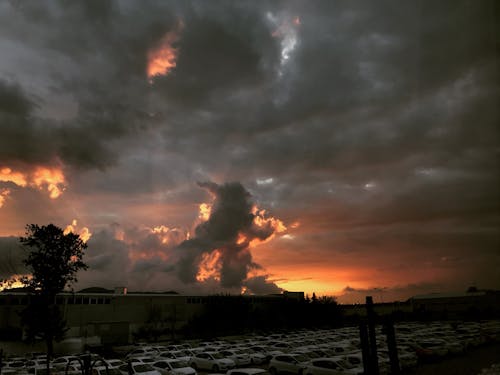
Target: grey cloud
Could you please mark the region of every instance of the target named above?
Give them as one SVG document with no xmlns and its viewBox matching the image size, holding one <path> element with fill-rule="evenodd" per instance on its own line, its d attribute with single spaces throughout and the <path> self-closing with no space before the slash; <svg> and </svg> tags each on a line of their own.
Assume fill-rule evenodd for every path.
<svg viewBox="0 0 500 375">
<path fill-rule="evenodd" d="M 0 139 L 0 160 L 13 164 L 50 163 L 59 157 L 65 165 L 74 192 L 90 196 L 95 190 L 127 199 L 129 194 L 141 193 L 140 201 L 156 201 L 161 193 L 165 202 L 183 196 L 182 204 L 203 199 L 188 187 L 196 180 L 242 181 L 258 199 L 292 222 L 303 216 L 315 219 L 315 226 L 323 228 L 389 228 L 399 222 L 418 226 L 432 217 L 436 236 L 457 245 L 461 235 L 443 235 L 442 220 L 453 220 L 461 229 L 472 225 L 476 244 L 466 241 L 469 250 L 494 248 L 495 241 L 473 225 L 479 220 L 490 234 L 498 224 L 498 113 L 499 83 L 493 2 L 452 1 L 403 4 L 387 1 L 374 3 L 300 2 L 217 3 L 194 2 L 111 2 L 49 3 L 13 2 L 0 5 L 0 25 L 7 54 L 0 64 L 3 80 L 0 84 L 2 135 Z M 220 225 L 215 221 L 199 228 L 199 236 L 173 253 L 180 258 L 179 277 L 193 282 L 201 249 L 210 249 L 215 240 L 226 241 L 245 221 Z M 167 32 L 176 28 L 180 18 L 185 24 L 176 45 L 180 54 L 175 70 L 150 85 L 145 76 L 146 52 Z M 280 67 L 280 39 L 271 35 L 277 26 L 266 19 L 268 11 L 280 20 L 300 16 L 296 45 L 285 65 Z M 223 280 L 241 279 L 254 265 L 243 251 L 241 264 L 228 255 L 226 264 L 238 264 Z M 47 99 L 60 96 L 75 106 L 61 119 L 47 108 Z M 270 233 L 261 228 L 247 227 L 249 235 L 264 238 Z M 273 183 L 262 187 L 255 179 L 273 177 Z M 44 202 L 52 217 L 61 218 L 61 214 Z M 14 212 L 12 200 L 0 210 Z M 21 192 L 13 191 L 11 200 L 21 198 Z M 371 190 L 364 187 L 369 181 L 377 186 Z M 157 249 L 154 239 L 147 245 Z M 414 241 L 409 235 L 402 243 Z"/>
<path fill-rule="evenodd" d="M 26 272 L 26 268 L 23 263 L 26 254 L 23 250 L 19 242 L 19 237 L 0 237 L 0 279 L 8 279 L 11 275 L 16 274 L 22 274 Z"/>
<path fill-rule="evenodd" d="M 260 295 L 267 294 L 272 294 L 281 293 L 283 290 L 274 283 L 269 280 L 269 276 L 266 275 L 262 276 L 258 276 L 252 277 L 247 279 L 244 283 L 247 289 L 247 292 L 254 294 Z"/>
</svg>

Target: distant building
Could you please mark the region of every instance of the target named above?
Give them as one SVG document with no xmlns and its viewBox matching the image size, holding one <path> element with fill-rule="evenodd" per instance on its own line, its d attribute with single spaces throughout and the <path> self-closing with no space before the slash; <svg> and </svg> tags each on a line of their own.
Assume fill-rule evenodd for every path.
<svg viewBox="0 0 500 375">
<path fill-rule="evenodd" d="M 474 289 L 465 293 L 435 293 L 415 296 L 409 299 L 414 312 L 427 313 L 435 316 L 439 314 L 449 317 L 469 315 L 472 317 L 474 314 L 479 315 L 497 316 L 500 317 L 500 291 L 488 290 L 481 291 Z"/>
<path fill-rule="evenodd" d="M 102 344 L 118 344 L 132 342 L 133 334 L 146 324 L 153 325 L 157 328 L 175 331 L 185 326 L 194 315 L 200 312 L 206 304 L 226 300 L 215 296 L 195 296 L 179 295 L 174 292 L 164 293 L 136 293 L 128 292 L 124 286 L 113 290 L 108 290 L 101 288 L 88 288 L 78 293 L 62 293 L 58 294 L 55 301 L 60 307 L 68 328 L 67 337 L 100 337 Z M 29 296 L 24 290 L 10 291 L 6 290 L 0 293 L 0 332 L 19 332 L 19 337 L 22 330 L 19 314 L 29 302 Z M 303 299 L 304 292 L 288 292 L 284 294 L 261 296 L 242 296 L 244 302 L 256 305 L 261 304 L 266 304 L 287 299 Z"/>
</svg>

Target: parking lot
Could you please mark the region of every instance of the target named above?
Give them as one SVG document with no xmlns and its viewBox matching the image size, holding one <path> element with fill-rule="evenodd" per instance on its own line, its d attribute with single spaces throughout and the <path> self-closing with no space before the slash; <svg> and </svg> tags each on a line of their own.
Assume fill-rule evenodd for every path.
<svg viewBox="0 0 500 375">
<path fill-rule="evenodd" d="M 108 374 L 117 375 L 127 375 L 131 373 L 139 375 L 204 375 L 218 373 L 233 375 L 257 375 L 258 370 L 240 370 L 254 367 L 273 375 L 287 373 L 309 375 L 342 374 L 361 374 L 363 369 L 358 327 L 345 327 L 337 329 L 303 330 L 226 338 L 170 343 L 142 343 L 119 349 L 105 358 Z M 431 322 L 427 323 L 411 322 L 400 323 L 395 325 L 399 362 L 403 373 L 419 375 L 436 374 L 474 374 L 493 363 L 499 351 L 500 331 L 500 321 L 483 321 L 479 322 Z M 43 355 L 14 352 L 5 347 L 2 374 L 13 375 L 42 375 L 46 366 Z M 61 356 L 51 360 L 52 373 L 64 374 L 67 370 L 74 375 L 81 374 L 80 359 L 70 356 Z M 388 357 L 386 339 L 381 327 L 377 327 L 378 362 L 381 375 L 390 373 L 390 365 Z M 94 356 L 93 375 L 106 375 L 106 366 Z"/>
</svg>

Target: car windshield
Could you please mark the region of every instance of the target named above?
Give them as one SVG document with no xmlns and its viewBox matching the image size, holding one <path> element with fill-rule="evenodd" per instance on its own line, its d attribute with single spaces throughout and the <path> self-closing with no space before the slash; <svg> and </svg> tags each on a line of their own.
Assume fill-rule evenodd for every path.
<svg viewBox="0 0 500 375">
<path fill-rule="evenodd" d="M 216 352 L 218 353 L 213 353 L 212 356 L 214 359 L 220 359 L 225 358 L 223 354 L 221 353 Z"/>
</svg>

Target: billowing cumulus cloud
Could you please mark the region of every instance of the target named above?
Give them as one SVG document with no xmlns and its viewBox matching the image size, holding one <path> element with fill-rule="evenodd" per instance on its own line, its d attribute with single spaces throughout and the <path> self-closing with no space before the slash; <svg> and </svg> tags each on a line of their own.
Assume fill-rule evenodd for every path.
<svg viewBox="0 0 500 375">
<path fill-rule="evenodd" d="M 292 279 L 289 270 L 304 264 L 304 281 L 318 273 L 317 263 L 343 279 L 327 290 L 340 293 L 345 284 L 357 288 L 435 283 L 459 290 L 473 282 L 489 287 L 500 287 L 495 271 L 500 265 L 498 231 L 500 220 L 499 178 L 499 86 L 496 23 L 493 1 L 453 1 L 406 3 L 270 2 L 116 1 L 75 2 L 4 2 L 0 4 L 0 137 L 0 170 L 6 168 L 27 178 L 25 187 L 5 178 L 0 181 L 0 236 L 22 235 L 24 224 L 54 222 L 64 227 L 75 218 L 93 234 L 89 241 L 115 248 L 118 241 L 120 257 L 129 270 L 146 270 L 161 258 L 170 266 L 151 273 L 151 284 L 165 282 L 196 286 L 201 278 L 219 285 L 245 287 L 261 264 L 270 280 Z M 224 188 L 236 200 L 236 186 L 223 182 L 238 181 L 245 187 L 234 206 L 214 206 L 210 219 L 193 228 L 199 204 L 208 202 L 206 194 L 195 181 L 218 181 L 205 185 L 222 205 Z M 301 223 L 296 229 L 288 225 L 288 237 L 270 241 L 279 228 L 245 198 L 247 189 L 255 202 L 286 223 Z M 49 191 L 50 181 L 38 186 L 29 180 L 38 168 L 61 171 L 64 180 Z M 107 240 L 114 222 L 138 238 Z M 94 259 L 97 268 L 108 264 L 111 254 L 101 247 L 101 258 Z M 397 271 L 410 262 L 416 269 L 404 275 Z M 156 57 L 158 73 L 152 77 L 147 71 Z M 236 221 L 224 222 L 222 212 Z"/>
<path fill-rule="evenodd" d="M 180 258 L 177 264 L 177 272 L 180 279 L 187 283 L 193 283 L 207 275 L 200 275 L 200 267 L 204 267 L 203 263 L 213 263 L 210 267 L 214 272 L 210 275 L 220 281 L 220 285 L 225 288 L 241 288 L 251 270 L 259 268 L 253 261 L 249 247 L 252 240 L 264 240 L 270 237 L 278 228 L 272 225 L 269 219 L 262 225 L 259 220 L 263 218 L 252 212 L 254 207 L 250 199 L 250 195 L 240 183 L 229 183 L 222 185 L 218 185 L 212 182 L 200 183 L 201 187 L 208 189 L 215 197 L 210 215 L 207 221 L 203 222 L 196 227 L 194 237 L 181 243 L 178 248 Z"/>
</svg>

